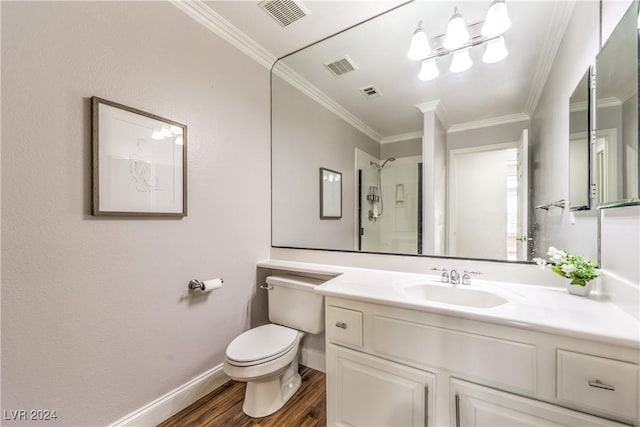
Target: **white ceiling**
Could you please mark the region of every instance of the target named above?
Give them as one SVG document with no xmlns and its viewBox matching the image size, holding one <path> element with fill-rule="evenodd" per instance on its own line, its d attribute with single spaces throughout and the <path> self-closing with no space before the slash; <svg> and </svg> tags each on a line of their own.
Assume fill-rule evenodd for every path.
<svg viewBox="0 0 640 427">
<path fill-rule="evenodd" d="M 484 19 L 490 1 L 419 1 L 407 4 L 340 34 L 298 52 L 281 61 L 305 81 L 304 85 L 316 88 L 362 122 L 381 138 L 422 131 L 422 115 L 414 106 L 439 99 L 448 127 L 497 118 L 523 117 L 531 113 L 538 96 L 566 24 L 573 1 L 507 1 L 513 26 L 505 35 L 509 56 L 502 62 L 495 64 L 482 64 L 483 47 L 472 48 L 471 54 L 474 64 L 470 70 L 460 73 L 451 73 L 448 69 L 450 57 L 439 58 L 440 77 L 424 83 L 417 78 L 420 63 L 408 60 L 406 54 L 411 36 L 420 19 L 430 37 L 444 33 L 455 4 L 468 24 Z M 281 26 L 259 7 L 257 1 L 209 1 L 204 3 L 275 56 L 280 57 L 403 3 L 399 1 L 308 1 L 302 2 L 312 13 L 287 27 Z M 322 64 L 342 57 L 345 53 L 349 55 L 359 67 L 357 71 L 338 77 L 333 76 Z M 358 89 L 369 85 L 375 85 L 384 96 L 367 100 Z"/>
</svg>

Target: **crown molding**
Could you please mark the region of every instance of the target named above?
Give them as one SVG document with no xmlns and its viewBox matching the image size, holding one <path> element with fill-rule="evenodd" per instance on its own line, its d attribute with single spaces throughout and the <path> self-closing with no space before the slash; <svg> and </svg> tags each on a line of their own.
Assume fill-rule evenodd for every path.
<svg viewBox="0 0 640 427">
<path fill-rule="evenodd" d="M 570 106 L 570 111 L 571 113 L 575 112 L 586 111 L 587 109 L 587 101 L 578 101 L 580 102 L 571 103 Z"/>
<path fill-rule="evenodd" d="M 551 19 L 550 29 L 546 36 L 544 41 L 540 58 L 537 65 L 536 70 L 525 108 L 524 113 L 529 116 L 533 115 L 538 103 L 557 53 L 563 36 L 565 32 L 575 5 L 575 0 L 570 1 L 556 2 Z"/>
<path fill-rule="evenodd" d="M 358 130 L 377 142 L 381 143 L 383 137 L 379 133 L 324 93 L 289 67 L 281 62 L 278 62 L 272 69 L 273 73 L 281 78 L 299 90 L 304 94 L 324 107 Z"/>
<path fill-rule="evenodd" d="M 597 108 L 607 108 L 620 106 L 624 103 L 621 100 L 615 97 L 606 97 L 608 98 L 604 98 L 597 100 Z"/>
<path fill-rule="evenodd" d="M 530 120 L 530 116 L 523 113 L 516 113 L 518 114 L 507 115 L 481 120 L 457 124 L 453 125 L 449 128 L 448 133 L 452 133 L 457 132 L 470 130 L 495 126 L 523 121 Z"/>
<path fill-rule="evenodd" d="M 167 0 L 172 4 L 179 9 L 217 35 L 234 46 L 264 67 L 270 69 L 276 61 L 277 57 L 268 51 L 254 40 L 209 7 L 201 0 Z"/>
<path fill-rule="evenodd" d="M 423 136 L 423 131 L 416 131 L 412 132 L 394 135 L 381 138 L 380 143 L 385 144 L 405 141 L 417 139 L 421 139 Z"/>
<path fill-rule="evenodd" d="M 430 101 L 419 104 L 415 106 L 419 111 L 423 113 L 430 112 L 434 112 L 438 117 L 443 127 L 447 130 L 450 126 L 445 109 L 442 102 L 438 99 L 436 100 Z"/>
</svg>

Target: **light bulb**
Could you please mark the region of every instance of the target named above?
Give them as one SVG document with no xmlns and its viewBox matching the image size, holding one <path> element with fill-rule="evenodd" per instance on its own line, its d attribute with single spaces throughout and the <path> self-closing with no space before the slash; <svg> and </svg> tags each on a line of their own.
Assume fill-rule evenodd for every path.
<svg viewBox="0 0 640 427">
<path fill-rule="evenodd" d="M 408 52 L 408 58 L 411 60 L 419 60 L 424 58 L 431 53 L 431 49 L 427 35 L 422 28 L 422 22 L 420 22 L 419 27 L 415 31 L 412 37 L 409 51 Z"/>
<path fill-rule="evenodd" d="M 436 62 L 436 58 L 432 58 L 434 59 L 424 60 L 422 63 L 420 71 L 417 77 L 421 80 L 426 81 L 434 79 L 439 76 L 439 71 Z"/>
<path fill-rule="evenodd" d="M 450 66 L 450 71 L 455 73 L 462 72 L 468 69 L 472 66 L 472 61 L 469 54 L 469 48 L 463 50 L 455 52 Z"/>
<path fill-rule="evenodd" d="M 448 49 L 455 49 L 460 47 L 466 43 L 470 38 L 470 36 L 463 18 L 457 11 L 456 9 L 448 24 L 446 34 L 443 42 L 443 46 Z"/>
<path fill-rule="evenodd" d="M 498 62 L 502 60 L 508 56 L 508 52 L 506 48 L 504 38 L 501 36 L 488 42 L 485 52 L 481 60 L 485 63 L 494 63 Z"/>
<path fill-rule="evenodd" d="M 487 37 L 494 37 L 502 34 L 510 28 L 512 23 L 509 17 L 506 4 L 504 0 L 494 0 L 488 10 L 485 21 L 481 31 L 482 36 Z"/>
</svg>

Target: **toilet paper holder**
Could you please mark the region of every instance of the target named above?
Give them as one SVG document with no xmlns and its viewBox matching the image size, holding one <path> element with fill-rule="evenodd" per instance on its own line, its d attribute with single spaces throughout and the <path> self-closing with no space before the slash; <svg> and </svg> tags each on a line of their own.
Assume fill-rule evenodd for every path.
<svg viewBox="0 0 640 427">
<path fill-rule="evenodd" d="M 205 286 L 204 282 L 201 281 L 197 279 L 193 279 L 189 281 L 188 285 L 188 289 L 191 290 L 199 290 L 204 291 L 206 287 Z M 220 283 L 223 283 L 224 281 L 221 277 L 220 279 Z"/>
</svg>

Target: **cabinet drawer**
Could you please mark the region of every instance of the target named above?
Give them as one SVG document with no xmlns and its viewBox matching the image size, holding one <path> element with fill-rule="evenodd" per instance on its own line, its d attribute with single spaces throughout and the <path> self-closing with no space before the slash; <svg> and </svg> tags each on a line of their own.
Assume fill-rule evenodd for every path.
<svg viewBox="0 0 640 427">
<path fill-rule="evenodd" d="M 448 370 L 452 372 L 488 382 L 501 387 L 532 393 L 536 393 L 536 349 L 534 345 L 473 334 L 439 327 L 380 316 L 374 316 L 373 347 L 376 353 L 385 357 L 414 364 L 427 368 L 431 367 Z"/>
<path fill-rule="evenodd" d="M 562 401 L 590 409 L 635 420 L 637 413 L 638 391 L 638 365 L 631 363 L 562 350 L 557 350 L 557 398 Z"/>
<path fill-rule="evenodd" d="M 326 315 L 326 334 L 329 341 L 357 347 L 362 347 L 363 343 L 362 332 L 362 312 L 333 306 L 327 306 Z"/>
</svg>

